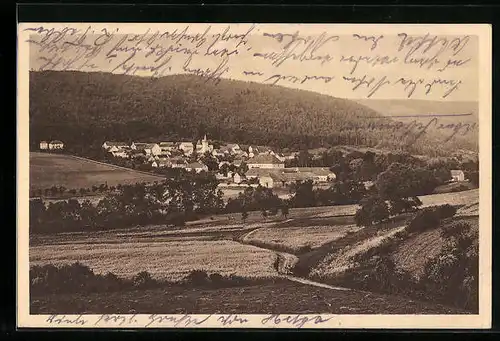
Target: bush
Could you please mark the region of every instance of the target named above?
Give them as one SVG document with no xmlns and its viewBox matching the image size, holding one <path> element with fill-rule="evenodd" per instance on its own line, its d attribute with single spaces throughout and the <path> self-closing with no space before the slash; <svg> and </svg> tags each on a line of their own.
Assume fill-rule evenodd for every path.
<svg viewBox="0 0 500 341">
<path fill-rule="evenodd" d="M 425 208 L 417 213 L 410 223 L 408 227 L 408 231 L 411 232 L 424 231 L 438 227 L 440 222 L 440 216 L 434 208 Z"/>
<path fill-rule="evenodd" d="M 205 285 L 209 283 L 209 277 L 207 273 L 205 271 L 201 270 L 194 270 L 189 273 L 189 274 L 185 279 L 185 283 L 189 285 L 199 286 L 200 285 Z"/>
<path fill-rule="evenodd" d="M 369 197 L 362 200 L 361 203 L 361 208 L 356 211 L 355 217 L 355 221 L 358 226 L 370 226 L 375 223 L 379 223 L 389 218 L 390 214 L 389 207 L 387 203 L 382 199 L 378 197 Z"/>
<path fill-rule="evenodd" d="M 127 282 L 113 274 L 107 274 L 106 276 L 96 275 L 91 269 L 77 262 L 70 265 L 63 265 L 59 267 L 50 264 L 42 266 L 33 266 L 30 270 L 30 280 L 31 284 L 30 288 L 33 293 L 58 293 L 81 292 L 108 291 L 119 290 L 127 286 Z"/>
<path fill-rule="evenodd" d="M 443 219 L 451 217 L 455 215 L 457 211 L 456 207 L 453 206 L 448 204 L 444 204 L 436 207 L 436 211 L 437 211 L 441 219 Z"/>
<path fill-rule="evenodd" d="M 217 273 L 214 273 L 209 275 L 209 281 L 212 286 L 217 287 L 223 286 L 224 282 L 226 281 L 224 277 L 221 275 Z"/>
<path fill-rule="evenodd" d="M 299 254 L 306 253 L 312 251 L 312 249 L 311 245 L 305 245 L 301 247 L 298 252 Z"/>
<path fill-rule="evenodd" d="M 439 255 L 431 260 L 426 266 L 423 275 L 420 280 L 420 286 L 428 292 L 432 292 L 436 298 L 465 309 L 472 311 L 477 311 L 478 305 L 479 250 L 476 231 L 470 230 L 470 224 L 466 224 L 456 225 L 456 230 L 452 232 L 451 228 L 447 231 L 447 235 L 450 236 Z"/>
<path fill-rule="evenodd" d="M 461 235 L 466 231 L 470 231 L 471 227 L 469 223 L 463 221 L 459 221 L 450 224 L 446 224 L 442 229 L 441 232 L 441 236 L 446 239 L 454 238 L 458 238 Z"/>
<path fill-rule="evenodd" d="M 133 277 L 132 280 L 133 285 L 135 288 L 146 289 L 152 288 L 157 286 L 158 285 L 157 281 L 153 279 L 149 272 L 145 271 L 142 271 Z"/>
</svg>

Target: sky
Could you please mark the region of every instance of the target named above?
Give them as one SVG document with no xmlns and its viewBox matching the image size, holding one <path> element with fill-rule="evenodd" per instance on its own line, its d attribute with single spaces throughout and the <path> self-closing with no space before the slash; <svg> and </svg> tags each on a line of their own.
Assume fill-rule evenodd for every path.
<svg viewBox="0 0 500 341">
<path fill-rule="evenodd" d="M 166 75 L 183 73 L 212 72 L 222 65 L 221 70 L 227 70 L 219 76 L 225 78 L 263 83 L 274 83 L 278 85 L 318 92 L 336 97 L 356 99 L 403 99 L 408 98 L 430 100 L 459 101 L 478 101 L 479 92 L 479 38 L 464 27 L 429 25 L 313 25 L 281 24 L 277 25 L 219 24 L 28 24 L 25 35 L 39 44 L 30 43 L 30 69 L 37 70 L 43 69 L 93 71 L 120 73 L 128 72 L 143 76 L 152 76 L 151 67 L 158 67 L 157 74 Z M 78 36 L 80 45 L 94 46 L 95 54 L 88 58 L 83 57 L 69 66 L 47 64 L 47 59 L 68 61 L 86 50 L 76 43 Z M 277 58 L 294 52 L 297 60 L 290 56 L 279 65 L 273 65 Z M 418 64 L 418 60 L 433 60 L 433 56 L 439 61 L 430 67 L 430 63 Z M 99 51 L 95 46 L 94 41 L 101 43 L 108 38 L 107 42 L 102 44 Z M 127 71 L 119 65 L 133 55 L 124 65 L 131 68 Z M 155 63 L 155 53 L 164 55 Z M 80 29 L 75 33 L 66 29 L 67 27 Z M 354 70 L 354 60 L 362 59 Z M 300 60 L 301 51 L 303 57 L 316 60 Z M 109 35 L 102 35 L 104 28 Z M 416 83 L 412 93 L 412 81 Z M 169 47 L 176 52 L 166 51 Z"/>
</svg>

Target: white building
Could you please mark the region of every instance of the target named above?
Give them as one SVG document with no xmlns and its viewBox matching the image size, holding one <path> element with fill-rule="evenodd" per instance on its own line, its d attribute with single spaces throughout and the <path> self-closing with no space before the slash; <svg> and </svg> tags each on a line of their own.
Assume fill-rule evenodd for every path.
<svg viewBox="0 0 500 341">
<path fill-rule="evenodd" d="M 283 162 L 278 159 L 273 155 L 267 154 L 260 154 L 248 160 L 247 163 L 249 169 L 256 168 L 284 168 L 285 166 L 284 162 Z"/>
<path fill-rule="evenodd" d="M 41 150 L 46 150 L 50 147 L 48 147 L 48 142 L 46 141 L 40 141 L 39 148 Z"/>
<path fill-rule="evenodd" d="M 199 173 L 203 171 L 208 171 L 208 167 L 198 162 L 194 162 L 187 165 L 185 166 L 186 170 L 190 171 L 194 171 L 197 173 Z"/>
<path fill-rule="evenodd" d="M 193 154 L 194 150 L 193 143 L 191 142 L 180 142 L 179 145 L 178 149 L 182 151 L 185 155 L 189 155 Z"/>
<path fill-rule="evenodd" d="M 110 149 L 114 148 L 113 152 L 114 151 L 118 151 L 116 150 L 121 149 L 128 147 L 127 143 L 123 142 L 107 141 L 105 141 L 102 146 L 103 149 L 110 151 L 113 151 Z"/>
<path fill-rule="evenodd" d="M 453 170 L 449 171 L 451 172 L 452 181 L 456 182 L 460 181 L 464 181 L 465 179 L 465 175 L 463 171 L 461 170 Z"/>
<path fill-rule="evenodd" d="M 62 141 L 58 140 L 54 140 L 50 142 L 49 141 L 48 148 L 51 150 L 62 150 L 64 147 L 64 143 Z"/>
<path fill-rule="evenodd" d="M 142 150 L 144 151 L 146 155 L 152 155 L 156 156 L 161 155 L 162 151 L 160 147 L 157 143 L 134 143 L 136 142 L 132 143 L 131 148 L 133 150 Z"/>
</svg>

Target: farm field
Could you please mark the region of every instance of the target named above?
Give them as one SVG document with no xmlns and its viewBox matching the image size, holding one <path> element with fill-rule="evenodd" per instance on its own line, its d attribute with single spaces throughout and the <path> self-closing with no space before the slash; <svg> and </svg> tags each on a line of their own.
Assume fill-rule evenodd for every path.
<svg viewBox="0 0 500 341">
<path fill-rule="evenodd" d="M 398 223 L 394 223 L 389 229 L 382 229 L 378 232 L 374 234 L 368 235 L 356 242 L 350 243 L 341 248 L 335 249 L 322 260 L 317 266 L 313 267 L 310 273 L 311 276 L 321 278 L 334 276 L 343 272 L 354 265 L 354 258 L 358 255 L 367 251 L 381 244 L 388 238 L 405 229 L 404 220 Z"/>
<path fill-rule="evenodd" d="M 213 289 L 172 287 L 150 290 L 138 290 L 122 292 L 79 294 L 63 294 L 31 297 L 30 314 L 130 314 L 134 313 L 161 314 L 256 314 L 287 313 L 316 314 L 321 313 L 344 314 L 468 314 L 467 312 L 434 303 L 415 301 L 407 298 L 355 291 L 340 291 L 306 285 L 286 281 L 278 283 L 253 286 Z"/>
<path fill-rule="evenodd" d="M 183 280 L 192 270 L 203 270 L 209 273 L 218 273 L 222 275 L 229 275 L 233 274 L 241 277 L 264 278 L 278 276 L 274 266 L 277 257 L 273 252 L 255 247 L 226 240 L 215 241 L 193 240 L 188 239 L 157 242 L 152 241 L 146 242 L 139 241 L 115 243 L 82 243 L 34 246 L 30 248 L 30 266 L 50 264 L 56 265 L 71 264 L 77 261 L 88 266 L 97 274 L 104 274 L 111 272 L 120 277 L 130 278 L 142 271 L 148 271 L 155 278 L 174 282 Z"/>
<path fill-rule="evenodd" d="M 479 202 L 479 189 L 472 189 L 474 190 L 461 191 L 463 192 L 444 193 L 421 196 L 418 198 L 422 201 L 423 207 L 435 205 L 441 205 L 446 203 L 452 205 L 466 205 Z"/>
<path fill-rule="evenodd" d="M 295 227 L 279 228 L 272 227 L 268 228 L 262 228 L 249 233 L 245 237 L 244 241 L 250 243 L 257 243 L 260 245 L 266 246 L 271 249 L 281 247 L 295 253 L 306 247 L 313 249 L 317 248 L 325 244 L 343 237 L 350 232 L 355 232 L 360 229 L 354 225 L 343 225 L 339 226 L 309 226 L 305 227 L 299 226 Z"/>
<path fill-rule="evenodd" d="M 30 152 L 30 190 L 45 189 L 54 186 L 63 186 L 69 189 L 91 188 L 94 185 L 98 186 L 102 184 L 106 183 L 110 186 L 115 186 L 119 184 L 129 184 L 143 182 L 147 182 L 162 181 L 162 177 L 137 171 L 106 164 L 68 155 L 42 153 Z"/>
<path fill-rule="evenodd" d="M 410 272 L 414 276 L 417 278 L 423 274 L 424 268 L 428 260 L 438 255 L 441 251 L 443 247 L 444 241 L 440 234 L 444 226 L 446 226 L 458 222 L 465 222 L 471 225 L 475 229 L 479 229 L 479 217 L 464 217 L 456 216 L 439 227 L 435 229 L 423 232 L 411 237 L 405 241 L 399 246 L 397 251 L 393 254 L 391 256 L 394 261 L 396 266 Z"/>
<path fill-rule="evenodd" d="M 142 271 L 147 271 L 156 279 L 179 282 L 194 270 L 252 278 L 308 278 L 319 281 L 327 281 L 351 266 L 356 255 L 375 247 L 391 236 L 405 228 L 405 218 L 369 228 L 358 228 L 353 225 L 353 217 L 345 214 L 356 210 L 356 205 L 291 209 L 287 217 L 275 216 L 264 218 L 260 212 L 250 212 L 246 222 L 242 222 L 240 213 L 218 215 L 190 222 L 183 227 L 175 228 L 162 225 L 142 227 L 134 229 L 120 229 L 30 236 L 30 265 L 54 265 L 71 264 L 77 261 L 88 266 L 98 274 L 112 273 L 129 278 Z M 145 312 L 152 313 L 213 312 L 215 308 L 222 312 L 268 312 L 313 313 L 322 312 L 350 314 L 381 313 L 442 313 L 456 310 L 431 303 L 421 303 L 400 297 L 380 295 L 352 290 L 347 292 L 318 287 L 313 284 L 295 283 L 285 281 L 256 286 L 210 289 L 181 287 L 175 286 L 162 289 L 125 291 L 109 293 L 46 295 L 42 297 L 32 297 L 32 310 L 40 313 L 68 309 L 68 313 Z M 439 235 L 432 231 L 407 240 L 394 256 L 397 265 L 417 273 L 425 264 L 426 256 L 439 252 Z M 462 208 L 464 216 L 477 209 L 477 190 L 458 193 L 437 194 L 420 198 L 425 204 L 432 205 L 447 203 L 452 195 L 455 204 L 468 204 Z M 468 222 L 478 225 L 478 218 L 464 217 Z M 294 296 L 293 302 L 282 295 Z M 311 250 L 303 250 L 303 246 L 309 246 Z"/>
</svg>

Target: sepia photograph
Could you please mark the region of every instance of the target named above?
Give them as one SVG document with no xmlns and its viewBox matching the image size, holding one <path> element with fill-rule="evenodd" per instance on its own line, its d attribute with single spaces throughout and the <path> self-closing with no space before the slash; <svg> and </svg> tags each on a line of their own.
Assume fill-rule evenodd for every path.
<svg viewBox="0 0 500 341">
<path fill-rule="evenodd" d="M 21 23 L 18 27 L 18 324 L 29 327 L 286 328 L 490 327 L 491 313 L 491 27 L 487 25 L 221 24 Z"/>
</svg>

